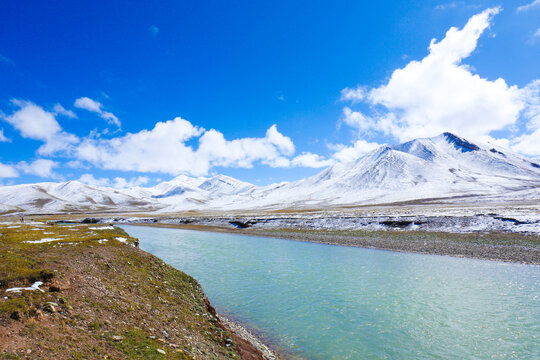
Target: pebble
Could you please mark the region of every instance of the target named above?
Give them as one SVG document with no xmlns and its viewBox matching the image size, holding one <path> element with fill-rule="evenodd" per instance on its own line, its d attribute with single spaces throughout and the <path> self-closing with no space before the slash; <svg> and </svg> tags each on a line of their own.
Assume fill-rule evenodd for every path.
<svg viewBox="0 0 540 360">
<path fill-rule="evenodd" d="M 114 335 L 113 337 L 112 335 L 112 339 L 115 341 L 122 341 L 123 339 L 123 337 L 118 335 Z"/>
<path fill-rule="evenodd" d="M 165 355 L 167 353 L 165 351 L 161 349 L 157 349 L 156 351 L 161 354 Z"/>
<path fill-rule="evenodd" d="M 43 310 L 51 313 L 55 313 L 56 311 L 55 306 L 51 303 L 47 303 L 43 308 Z"/>
</svg>

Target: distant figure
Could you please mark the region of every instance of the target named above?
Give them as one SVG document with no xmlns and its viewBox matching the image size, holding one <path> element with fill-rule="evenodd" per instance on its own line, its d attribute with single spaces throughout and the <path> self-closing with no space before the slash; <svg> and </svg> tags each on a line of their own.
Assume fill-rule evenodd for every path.
<svg viewBox="0 0 540 360">
<path fill-rule="evenodd" d="M 24 217 L 21 217 L 21 222 L 24 222 Z"/>
</svg>

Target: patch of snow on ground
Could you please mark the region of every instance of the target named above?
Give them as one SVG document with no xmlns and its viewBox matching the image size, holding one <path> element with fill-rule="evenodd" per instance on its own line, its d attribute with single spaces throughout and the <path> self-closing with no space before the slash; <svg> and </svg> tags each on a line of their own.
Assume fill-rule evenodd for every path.
<svg viewBox="0 0 540 360">
<path fill-rule="evenodd" d="M 112 226 L 103 226 L 99 227 L 89 227 L 90 230 L 114 230 L 114 227 Z"/>
<path fill-rule="evenodd" d="M 122 237 L 116 237 L 115 239 L 121 242 L 125 243 L 127 240 L 126 238 Z"/>
<path fill-rule="evenodd" d="M 37 244 L 51 242 L 62 240 L 61 238 L 42 238 L 44 239 L 29 241 L 24 241 L 24 243 Z"/>
<path fill-rule="evenodd" d="M 43 292 L 46 292 L 38 287 L 44 283 L 40 281 L 38 281 L 34 283 L 29 287 L 21 288 L 11 288 L 6 290 L 5 292 L 12 292 L 19 293 L 23 290 L 35 291 L 36 290 Z"/>
</svg>

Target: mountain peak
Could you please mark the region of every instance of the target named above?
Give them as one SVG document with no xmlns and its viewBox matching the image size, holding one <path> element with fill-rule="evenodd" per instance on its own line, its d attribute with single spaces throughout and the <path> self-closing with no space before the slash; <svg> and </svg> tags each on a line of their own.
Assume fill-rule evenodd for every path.
<svg viewBox="0 0 540 360">
<path fill-rule="evenodd" d="M 480 150 L 480 147 L 460 137 L 449 132 L 445 132 L 441 135 L 446 139 L 446 141 L 453 145 L 456 149 L 461 151 L 462 152 L 468 152 Z"/>
</svg>

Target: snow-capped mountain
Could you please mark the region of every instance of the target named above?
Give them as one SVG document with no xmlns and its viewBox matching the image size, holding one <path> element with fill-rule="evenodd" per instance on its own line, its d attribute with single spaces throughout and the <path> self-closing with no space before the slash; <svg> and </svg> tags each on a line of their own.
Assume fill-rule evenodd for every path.
<svg viewBox="0 0 540 360">
<path fill-rule="evenodd" d="M 24 210 L 31 212 L 104 211 L 172 212 L 190 210 L 270 209 L 289 208 L 322 208 L 371 204 L 381 204 L 408 201 L 428 201 L 433 198 L 442 201 L 510 201 L 540 201 L 540 164 L 535 160 L 526 158 L 495 146 L 472 143 L 451 133 L 445 133 L 432 138 L 417 139 L 394 146 L 383 146 L 351 162 L 334 164 L 316 175 L 302 180 L 260 187 L 223 175 L 194 178 L 183 175 L 149 188 L 140 187 L 122 190 L 86 185 L 76 181 L 61 183 L 46 183 L 0 187 L 0 210 L 7 212 Z"/>
<path fill-rule="evenodd" d="M 70 181 L 59 183 L 45 183 L 29 184 L 0 187 L 0 204 L 11 207 L 9 212 L 20 211 L 22 210 L 34 213 L 40 213 L 44 212 L 51 213 L 82 211 L 107 211 L 116 210 L 123 211 L 132 209 L 138 206 L 142 211 L 149 210 L 151 211 L 161 207 L 144 198 L 132 196 L 123 191 L 111 188 L 94 186 L 84 184 L 78 181 Z"/>
<path fill-rule="evenodd" d="M 540 165 L 528 159 L 497 147 L 474 144 L 451 133 L 445 133 L 433 138 L 416 139 L 396 146 L 382 146 L 352 162 L 335 164 L 315 176 L 274 187 L 259 188 L 251 193 L 253 207 L 276 207 L 280 204 L 304 207 L 323 207 L 339 205 L 376 204 L 423 199 L 467 196 L 508 195 L 508 192 L 514 192 L 519 196 L 518 192 L 533 189 L 540 194 Z"/>
</svg>

